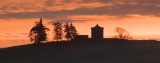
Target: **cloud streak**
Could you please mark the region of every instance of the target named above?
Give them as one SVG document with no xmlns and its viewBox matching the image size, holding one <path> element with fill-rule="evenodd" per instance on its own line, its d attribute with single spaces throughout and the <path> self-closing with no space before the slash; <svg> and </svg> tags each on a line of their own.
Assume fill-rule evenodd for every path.
<svg viewBox="0 0 160 63">
<path fill-rule="evenodd" d="M 27 3 L 25 9 L 26 10 L 27 10 L 38 9 L 39 7 L 39 11 L 37 10 L 37 12 L 34 11 L 22 12 L 8 13 L 0 14 L 0 18 L 15 18 L 20 19 L 35 18 L 40 17 L 52 19 L 58 17 L 62 17 L 78 15 L 104 15 L 111 16 L 126 17 L 126 16 L 131 14 L 146 15 L 160 16 L 159 10 L 160 12 L 160 6 L 158 2 L 160 2 L 159 0 L 77 0 L 73 1 L 69 0 L 46 0 L 42 3 L 44 4 L 43 6 L 35 7 L 30 7 L 31 4 L 27 6 Z M 8 8 L 16 9 L 18 11 L 19 8 L 23 8 L 21 7 L 9 7 L 8 5 Z M 4 10 L 7 8 L 3 6 L 2 5 L 1 9 Z M 51 8 L 53 8 L 56 10 L 51 10 Z M 83 5 L 87 3 L 89 4 L 87 5 Z M 109 5 L 103 5 L 105 4 L 111 4 Z M 78 3 L 82 5 L 80 5 L 76 4 Z M 95 3 L 94 4 L 94 5 L 91 4 Z M 92 6 L 94 7 L 89 7 Z M 56 8 L 59 7 L 61 8 Z M 72 6 L 73 5 L 75 6 Z M 57 10 L 58 9 L 60 10 Z"/>
</svg>

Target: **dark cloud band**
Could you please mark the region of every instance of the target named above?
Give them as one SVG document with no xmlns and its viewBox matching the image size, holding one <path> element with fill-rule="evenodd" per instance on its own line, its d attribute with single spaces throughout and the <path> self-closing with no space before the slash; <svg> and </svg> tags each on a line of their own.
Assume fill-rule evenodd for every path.
<svg viewBox="0 0 160 63">
<path fill-rule="evenodd" d="M 83 3 L 90 2 L 98 2 L 105 3 L 112 2 L 112 5 L 113 4 L 115 5 L 111 6 L 105 6 L 93 8 L 81 8 L 81 7 L 71 10 L 66 10 L 52 11 L 48 11 L 44 10 L 46 11 L 36 12 L 26 12 L 10 13 L 2 14 L 1 13 L 0 18 L 17 18 L 19 19 L 34 18 L 40 17 L 52 19 L 56 17 L 72 16 L 77 15 L 103 15 L 118 16 L 122 17 L 131 14 L 148 15 L 160 16 L 160 12 L 159 14 L 160 9 L 160 5 L 158 4 L 159 0 L 119 0 L 120 2 L 124 2 L 121 4 L 116 3 L 117 2 L 119 2 L 116 0 L 86 0 L 82 1 L 79 1 Z M 72 1 L 67 0 L 69 1 L 63 1 L 63 3 L 70 2 Z M 131 3 L 135 3 L 134 5 Z M 50 6 L 52 5 L 48 5 L 46 6 Z M 44 2 L 47 3 L 49 2 Z M 114 3 L 113 2 L 115 2 L 115 3 Z"/>
</svg>

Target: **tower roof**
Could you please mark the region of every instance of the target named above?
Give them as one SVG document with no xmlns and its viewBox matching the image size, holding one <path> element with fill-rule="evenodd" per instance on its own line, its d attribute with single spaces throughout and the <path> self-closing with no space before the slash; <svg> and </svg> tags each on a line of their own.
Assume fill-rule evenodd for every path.
<svg viewBox="0 0 160 63">
<path fill-rule="evenodd" d="M 100 27 L 98 24 L 94 27 Z"/>
<path fill-rule="evenodd" d="M 101 27 L 97 24 L 95 27 L 91 27 L 94 28 L 103 28 Z"/>
</svg>

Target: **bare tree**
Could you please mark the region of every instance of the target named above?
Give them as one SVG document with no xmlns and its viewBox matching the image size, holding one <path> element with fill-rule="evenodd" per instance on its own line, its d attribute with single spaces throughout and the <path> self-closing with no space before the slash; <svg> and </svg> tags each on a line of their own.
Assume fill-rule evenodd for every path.
<svg viewBox="0 0 160 63">
<path fill-rule="evenodd" d="M 63 35 L 62 28 L 62 24 L 59 22 L 55 22 L 54 24 L 53 22 L 54 28 L 54 33 L 53 31 L 54 35 L 54 39 L 56 39 L 58 41 L 62 39 L 62 33 Z"/>
<path fill-rule="evenodd" d="M 42 41 L 46 41 L 47 37 L 47 33 L 45 32 L 49 31 L 49 29 L 45 27 L 42 23 L 42 17 L 39 22 L 36 22 L 36 26 L 33 27 L 30 31 L 30 32 L 29 36 L 31 41 L 34 41 L 34 43 L 42 43 Z"/>
<path fill-rule="evenodd" d="M 114 32 L 118 34 L 112 37 L 115 37 L 113 38 L 124 39 L 132 39 L 132 36 L 131 38 L 129 32 L 124 29 L 120 27 L 116 27 L 118 28 L 115 28 Z"/>
</svg>

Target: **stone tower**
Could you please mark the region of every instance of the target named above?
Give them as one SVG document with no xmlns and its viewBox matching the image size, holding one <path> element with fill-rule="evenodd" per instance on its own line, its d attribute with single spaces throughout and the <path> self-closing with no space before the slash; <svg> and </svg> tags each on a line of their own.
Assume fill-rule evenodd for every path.
<svg viewBox="0 0 160 63">
<path fill-rule="evenodd" d="M 98 23 L 96 26 L 91 28 L 91 38 L 94 39 L 103 39 L 103 30 L 104 28 L 99 26 Z"/>
</svg>

